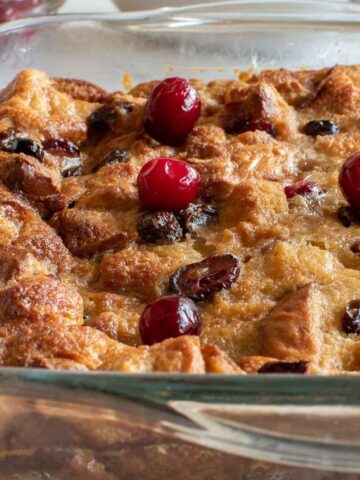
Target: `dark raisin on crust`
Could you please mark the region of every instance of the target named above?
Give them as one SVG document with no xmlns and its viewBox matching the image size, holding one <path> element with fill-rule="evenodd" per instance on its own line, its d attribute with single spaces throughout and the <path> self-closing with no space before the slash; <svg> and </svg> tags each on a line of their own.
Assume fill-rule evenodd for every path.
<svg viewBox="0 0 360 480">
<path fill-rule="evenodd" d="M 44 160 L 44 150 L 42 146 L 33 140 L 31 139 L 20 136 L 12 129 L 11 129 L 1 132 L 0 139 L 0 149 L 7 152 L 12 153 L 21 153 L 35 158 L 41 162 Z"/>
<path fill-rule="evenodd" d="M 119 101 L 113 103 L 104 105 L 94 112 L 88 117 L 87 124 L 91 132 L 98 133 L 104 133 L 114 125 L 122 114 L 127 114 L 132 112 L 134 108 L 133 104 L 127 102 Z"/>
<path fill-rule="evenodd" d="M 356 299 L 348 303 L 345 308 L 345 312 L 342 321 L 342 325 L 344 333 L 349 333 L 360 334 L 360 299 Z"/>
<path fill-rule="evenodd" d="M 195 301 L 204 301 L 210 299 L 214 293 L 224 289 L 228 289 L 238 278 L 240 273 L 240 263 L 236 256 L 229 254 L 209 257 L 202 261 L 179 268 L 170 279 L 169 284 L 171 291 L 178 294 L 184 295 Z"/>
<path fill-rule="evenodd" d="M 137 231 L 142 240 L 150 243 L 165 244 L 179 242 L 184 238 L 184 233 L 182 228 L 174 213 L 167 211 L 157 211 L 153 212 L 145 212 L 138 218 L 137 225 Z"/>
<path fill-rule="evenodd" d="M 104 166 L 106 166 L 119 163 L 125 163 L 129 161 L 130 156 L 128 152 L 126 151 L 117 149 L 112 152 L 105 157 L 100 163 L 93 168 L 92 172 L 96 172 L 97 171 Z"/>
<path fill-rule="evenodd" d="M 355 209 L 349 206 L 343 206 L 338 209 L 337 213 L 337 217 L 346 228 L 348 228 L 354 223 L 359 223 L 360 219 L 360 212 L 359 212 Z"/>
<path fill-rule="evenodd" d="M 190 203 L 188 207 L 179 211 L 176 214 L 182 227 L 183 227 L 184 231 L 188 233 L 195 234 L 197 229 L 206 225 L 217 217 L 218 213 L 215 207 L 209 204 L 203 203 Z"/>
<path fill-rule="evenodd" d="M 308 362 L 300 360 L 302 361 L 290 362 L 281 362 L 283 361 L 265 363 L 258 371 L 259 374 L 305 374 L 307 370 L 308 366 Z"/>
<path fill-rule="evenodd" d="M 360 240 L 355 241 L 350 247 L 350 249 L 353 253 L 357 254 L 360 254 Z"/>
<path fill-rule="evenodd" d="M 307 123 L 303 128 L 303 133 L 310 136 L 327 135 L 331 135 L 339 133 L 340 131 L 339 127 L 331 120 L 314 120 Z"/>
</svg>

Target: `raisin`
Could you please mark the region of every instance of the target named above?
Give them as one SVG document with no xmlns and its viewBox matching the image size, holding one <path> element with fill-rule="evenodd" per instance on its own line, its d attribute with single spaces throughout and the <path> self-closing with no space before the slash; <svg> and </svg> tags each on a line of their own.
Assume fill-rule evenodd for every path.
<svg viewBox="0 0 360 480">
<path fill-rule="evenodd" d="M 269 362 L 264 364 L 258 371 L 258 373 L 263 374 L 305 374 L 308 366 L 308 362 L 304 361 L 288 362 L 277 361 L 279 362 Z"/>
<path fill-rule="evenodd" d="M 41 145 L 40 145 L 33 140 L 32 139 L 24 138 L 17 138 L 16 145 L 14 151 L 16 153 L 23 153 L 23 154 L 31 156 L 42 162 L 44 158 L 44 151 Z"/>
<path fill-rule="evenodd" d="M 360 212 L 349 206 L 343 206 L 338 209 L 337 213 L 337 217 L 346 228 L 348 228 L 354 223 L 358 223 L 360 220 Z"/>
<path fill-rule="evenodd" d="M 16 133 L 13 129 L 10 129 L 5 131 L 1 132 L 0 139 L 0 149 L 7 152 L 12 153 L 22 153 L 26 155 L 31 156 L 42 162 L 44 158 L 44 150 L 40 144 L 31 139 L 19 136 Z"/>
<path fill-rule="evenodd" d="M 124 163 L 128 162 L 130 157 L 128 152 L 127 151 L 119 150 L 115 150 L 109 154 L 97 165 L 96 165 L 92 171 L 95 172 L 97 171 L 104 166 L 106 166 L 119 163 Z"/>
<path fill-rule="evenodd" d="M 339 133 L 340 131 L 339 127 L 335 123 L 330 120 L 314 120 L 307 123 L 303 128 L 303 133 L 310 136 L 325 135 L 330 135 Z"/>
<path fill-rule="evenodd" d="M 178 269 L 170 279 L 169 283 L 170 289 L 174 292 L 188 297 L 195 301 L 202 301 L 210 299 L 213 293 L 217 292 L 223 289 L 228 289 L 238 279 L 240 272 L 239 260 L 234 256 L 230 254 L 215 256 L 209 257 L 203 261 L 185 266 Z"/>
<path fill-rule="evenodd" d="M 181 210 L 176 214 L 182 227 L 183 227 L 184 231 L 192 234 L 196 233 L 197 228 L 205 226 L 218 215 L 217 211 L 212 205 L 203 203 L 190 203 L 188 207 Z"/>
<path fill-rule="evenodd" d="M 133 104 L 127 102 L 120 101 L 104 105 L 94 112 L 89 116 L 87 122 L 88 128 L 94 132 L 103 133 L 110 129 L 114 125 L 115 125 L 120 117 L 124 114 L 128 114 L 132 112 L 134 108 Z"/>
<path fill-rule="evenodd" d="M 351 333 L 360 334 L 360 300 L 359 299 L 351 301 L 347 304 L 345 308 L 345 312 L 342 321 L 342 325 L 344 333 Z"/>
<path fill-rule="evenodd" d="M 183 230 L 174 213 L 167 211 L 158 211 L 154 212 L 145 212 L 138 218 L 137 229 L 140 237 L 147 242 L 161 244 L 167 244 L 179 242 L 183 239 L 184 235 Z"/>
<path fill-rule="evenodd" d="M 43 146 L 45 150 L 55 155 L 71 157 L 80 157 L 80 150 L 75 144 L 68 140 L 60 137 L 54 137 L 48 139 L 43 142 Z"/>
<path fill-rule="evenodd" d="M 359 240 L 355 242 L 350 246 L 350 250 L 354 253 L 359 254 L 360 252 L 360 242 Z"/>
</svg>

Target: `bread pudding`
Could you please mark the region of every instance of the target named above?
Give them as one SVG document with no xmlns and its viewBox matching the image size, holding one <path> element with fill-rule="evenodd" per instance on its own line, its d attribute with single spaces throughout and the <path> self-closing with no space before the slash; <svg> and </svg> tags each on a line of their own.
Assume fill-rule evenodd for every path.
<svg viewBox="0 0 360 480">
<path fill-rule="evenodd" d="M 37 70 L 23 70 L 0 94 L 0 330 L 0 365 L 57 369 L 236 374 L 261 373 L 335 374 L 360 371 L 360 154 L 360 66 L 337 66 L 316 71 L 293 72 L 283 69 L 241 73 L 237 79 L 211 82 L 173 78 L 141 84 L 129 91 L 112 93 L 85 81 L 50 77 Z"/>
</svg>

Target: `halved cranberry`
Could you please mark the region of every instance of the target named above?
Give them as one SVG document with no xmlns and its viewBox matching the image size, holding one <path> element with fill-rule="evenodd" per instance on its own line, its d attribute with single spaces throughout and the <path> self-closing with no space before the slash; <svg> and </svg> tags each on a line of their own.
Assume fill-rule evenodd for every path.
<svg viewBox="0 0 360 480">
<path fill-rule="evenodd" d="M 186 297 L 175 295 L 169 295 L 171 296 L 161 297 L 151 304 L 146 306 L 140 318 L 139 329 L 142 340 L 145 345 L 151 345 L 162 341 L 168 338 L 178 337 L 184 335 L 199 335 L 201 328 L 199 312 L 193 301 Z"/>
<path fill-rule="evenodd" d="M 240 272 L 240 267 L 239 260 L 234 256 L 230 254 L 215 256 L 209 257 L 201 262 L 195 263 L 179 268 L 170 279 L 169 284 L 171 290 L 176 293 L 184 295 L 196 301 L 202 301 L 211 298 L 212 294 L 223 289 L 228 289 L 238 279 Z"/>
<path fill-rule="evenodd" d="M 304 195 L 320 196 L 323 192 L 320 186 L 314 182 L 299 181 L 294 184 L 287 186 L 283 189 L 287 198 L 292 198 L 297 195 L 306 196 Z"/>
<path fill-rule="evenodd" d="M 339 176 L 339 182 L 340 188 L 345 198 L 353 208 L 360 209 L 360 152 L 357 152 L 348 158 L 343 165 L 340 171 Z"/>
<path fill-rule="evenodd" d="M 349 333 L 360 334 L 360 300 L 356 299 L 348 303 L 345 308 L 345 312 L 342 321 L 342 326 L 345 333 Z"/>
<path fill-rule="evenodd" d="M 46 139 L 43 143 L 44 149 L 52 154 L 61 156 L 76 157 L 80 155 L 80 150 L 75 144 L 68 140 L 60 137 L 53 137 Z"/>
<path fill-rule="evenodd" d="M 340 129 L 333 121 L 329 120 L 314 120 L 307 123 L 303 128 L 303 133 L 310 136 L 326 135 L 330 135 L 334 134 L 339 133 Z"/>
<path fill-rule="evenodd" d="M 184 233 L 182 228 L 174 213 L 166 211 L 157 211 L 155 212 L 145 212 L 138 218 L 137 225 L 137 230 L 141 238 L 147 242 L 162 244 L 167 244 L 179 242 L 184 238 Z"/>
<path fill-rule="evenodd" d="M 175 146 L 180 145 L 185 140 L 192 130 L 200 115 L 201 109 L 201 100 L 195 88 L 185 79 L 176 77 L 166 79 L 157 85 L 153 91 L 148 101 L 144 118 L 144 127 L 147 133 L 152 137 L 162 143 Z"/>
<path fill-rule="evenodd" d="M 100 163 L 93 168 L 92 172 L 96 172 L 97 171 L 101 168 L 105 166 L 121 163 L 125 163 L 128 162 L 130 157 L 128 152 L 123 150 L 119 150 L 117 149 L 108 154 Z"/>
<path fill-rule="evenodd" d="M 307 372 L 308 362 L 304 361 L 288 362 L 277 361 L 279 362 L 269 362 L 263 365 L 258 371 L 258 373 L 263 374 L 277 374 L 275 373 L 282 374 L 303 374 Z"/>
<path fill-rule="evenodd" d="M 161 157 L 148 161 L 141 169 L 137 179 L 137 183 L 140 202 L 146 207 L 152 209 L 171 210 L 169 211 L 184 209 L 194 200 L 198 193 L 200 186 L 200 177 L 197 171 L 187 163 L 174 158 Z"/>
</svg>

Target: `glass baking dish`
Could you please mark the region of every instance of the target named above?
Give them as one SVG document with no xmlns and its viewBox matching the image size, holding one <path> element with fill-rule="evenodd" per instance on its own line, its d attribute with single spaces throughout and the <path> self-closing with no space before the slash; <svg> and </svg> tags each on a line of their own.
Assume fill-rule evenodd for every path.
<svg viewBox="0 0 360 480">
<path fill-rule="evenodd" d="M 181 479 L 200 480 L 212 478 L 219 480 L 354 480 L 360 478 L 360 377 L 351 375 L 342 377 L 274 375 L 262 376 L 132 375 L 101 372 L 77 373 L 30 369 L 0 368 L 0 479 L 57 479 L 144 480 Z M 319 67 L 360 62 L 360 4 L 343 1 L 262 2 L 238 1 L 211 5 L 164 9 L 115 15 L 74 15 L 21 20 L 0 27 L 0 88 L 10 81 L 20 69 L 33 67 L 45 70 L 51 75 L 87 79 L 110 89 L 119 89 L 130 73 L 134 83 L 162 77 L 178 75 L 209 80 L 217 78 L 234 78 L 241 69 Z"/>
</svg>

